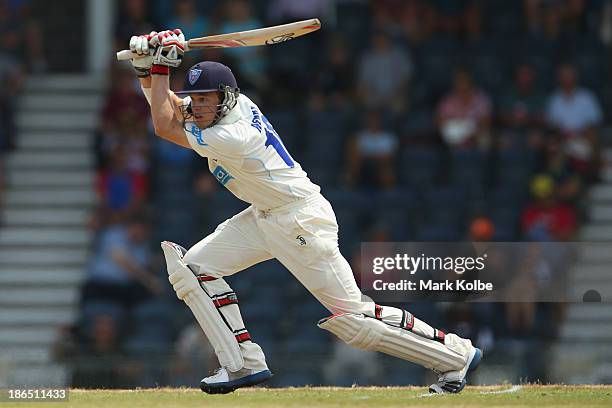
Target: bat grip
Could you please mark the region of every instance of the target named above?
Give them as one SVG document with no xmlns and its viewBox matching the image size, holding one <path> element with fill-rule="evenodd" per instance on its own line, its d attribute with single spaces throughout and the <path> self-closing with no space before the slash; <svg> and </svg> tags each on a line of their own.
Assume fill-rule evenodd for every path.
<svg viewBox="0 0 612 408">
<path fill-rule="evenodd" d="M 117 59 L 118 60 L 129 60 L 133 58 L 139 58 L 139 56 L 137 54 L 133 53 L 129 50 L 123 50 L 116 53 Z"/>
<path fill-rule="evenodd" d="M 116 53 L 117 59 L 118 60 L 120 61 L 125 60 L 129 60 L 135 58 L 141 58 L 145 56 L 145 55 L 141 56 L 137 55 L 138 54 L 132 52 L 129 50 L 123 50 Z M 189 47 L 188 42 L 184 42 L 184 52 L 190 51 Z"/>
</svg>

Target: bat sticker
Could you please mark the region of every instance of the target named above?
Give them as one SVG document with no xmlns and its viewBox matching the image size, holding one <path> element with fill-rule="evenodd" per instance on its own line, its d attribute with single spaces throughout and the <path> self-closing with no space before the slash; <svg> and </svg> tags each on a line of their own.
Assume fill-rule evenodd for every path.
<svg viewBox="0 0 612 408">
<path fill-rule="evenodd" d="M 296 33 L 288 33 L 277 36 L 265 41 L 266 45 L 269 45 L 287 41 L 293 39 L 295 34 Z"/>
</svg>

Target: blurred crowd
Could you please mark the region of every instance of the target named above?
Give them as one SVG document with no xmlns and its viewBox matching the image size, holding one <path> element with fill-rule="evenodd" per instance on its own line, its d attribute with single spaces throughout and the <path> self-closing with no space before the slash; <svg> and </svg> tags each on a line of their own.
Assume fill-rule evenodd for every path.
<svg viewBox="0 0 612 408">
<path fill-rule="evenodd" d="M 15 146 L 15 112 L 17 96 L 21 90 L 25 74 L 35 72 L 43 72 L 45 68 L 41 27 L 32 14 L 32 5 L 30 0 L 0 0 L 0 225 L 2 221 L 2 217 L 4 182 L 3 159 L 6 153 Z"/>
<path fill-rule="evenodd" d="M 169 28 L 181 28 L 187 38 L 216 33 L 240 31 L 318 16 L 324 25 L 318 33 L 275 46 L 192 52 L 171 76 L 173 90 L 180 90 L 188 66 L 201 59 L 221 61 L 232 68 L 242 91 L 260 105 L 290 151 L 333 204 L 340 226 L 340 248 L 357 269 L 360 241 L 573 241 L 583 219 L 584 191 L 600 177 L 601 132 L 612 106 L 608 46 L 612 39 L 612 5 L 610 1 L 554 0 L 393 0 L 359 1 L 293 0 L 163 1 L 128 0 L 117 3 L 115 49 L 125 49 L 131 35 Z M 189 151 L 153 136 L 147 105 L 128 64 L 111 66 L 108 93 L 97 139 L 99 205 L 90 223 L 98 236 L 83 290 L 80 322 L 67 330 L 57 353 L 78 362 L 102 358 L 131 364 L 105 365 L 102 371 L 87 363 L 77 364 L 72 386 L 190 384 L 217 365 L 186 307 L 174 298 L 159 251 L 160 240 L 171 240 L 188 247 L 213 231 L 216 225 L 246 206 L 223 189 L 208 172 L 206 161 Z M 367 383 L 374 384 L 422 383 L 423 372 L 400 362 L 345 349 L 314 326 L 326 313 L 277 262 L 267 262 L 228 280 L 240 297 L 246 324 L 282 375 L 275 376 L 274 385 Z M 403 306 L 431 324 L 470 337 L 489 354 L 502 350 L 518 378 L 546 381 L 545 353 L 534 353 L 556 338 L 562 319 L 562 306 L 549 303 L 451 305 L 418 303 Z M 292 369 L 283 370 L 287 354 L 292 354 Z M 369 369 L 350 370 L 365 360 Z"/>
</svg>

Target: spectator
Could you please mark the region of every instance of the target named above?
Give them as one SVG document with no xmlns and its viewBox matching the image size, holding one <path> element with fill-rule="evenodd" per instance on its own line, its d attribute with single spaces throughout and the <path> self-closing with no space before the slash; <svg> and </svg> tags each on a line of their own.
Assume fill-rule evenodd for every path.
<svg viewBox="0 0 612 408">
<path fill-rule="evenodd" d="M 0 85 L 0 156 L 5 152 L 13 148 L 15 143 L 14 104 L 15 99 L 18 94 L 23 79 L 20 66 L 9 59 L 5 59 L 0 53 L 0 80 L 2 85 Z"/>
<path fill-rule="evenodd" d="M 393 36 L 400 36 L 405 34 L 403 25 L 404 9 L 414 6 L 415 1 L 407 0 L 378 0 L 374 1 L 370 1 L 368 12 L 371 16 L 371 23 L 372 27 L 384 28 L 385 32 Z M 336 11 L 337 14 L 342 11 L 341 9 Z M 421 1 L 417 1 L 417 3 L 424 3 Z"/>
<path fill-rule="evenodd" d="M 23 23 L 23 19 L 19 15 L 18 5 L 10 3 L 6 0 L 0 0 L 0 225 L 2 221 L 2 216 L 4 183 L 3 160 L 4 153 L 13 148 L 15 141 L 14 110 L 15 100 L 23 80 L 23 66 L 24 52 L 27 48 L 23 40 L 26 35 L 26 28 Z"/>
<path fill-rule="evenodd" d="M 561 135 L 553 134 L 548 139 L 545 146 L 544 158 L 540 172 L 551 177 L 557 187 L 557 196 L 560 201 L 567 204 L 574 205 L 578 204 L 579 197 L 581 196 L 583 184 L 579 175 L 573 171 L 567 156 L 563 150 L 563 144 Z"/>
<path fill-rule="evenodd" d="M 375 257 L 393 256 L 393 247 L 389 246 L 382 246 L 376 245 L 372 246 L 362 247 L 361 243 L 356 243 L 352 249 L 353 251 L 350 262 L 354 277 L 359 287 L 372 287 L 373 280 L 378 276 L 370 273 L 367 268 L 363 270 L 362 266 L 364 260 L 372 259 Z M 384 223 L 378 223 L 368 226 L 367 233 L 363 242 L 376 243 L 393 242 L 391 231 L 398 226 L 389 226 Z"/>
<path fill-rule="evenodd" d="M 538 90 L 536 86 L 536 74 L 532 66 L 523 64 L 516 69 L 515 76 L 515 81 L 513 89 L 506 93 L 500 105 L 500 120 L 501 124 L 508 128 L 519 131 L 525 131 L 531 128 L 541 128 L 545 125 L 544 114 L 546 106 L 545 97 Z"/>
<path fill-rule="evenodd" d="M 139 84 L 131 70 L 119 65 L 114 65 L 111 74 L 111 87 L 106 97 L 102 113 L 102 124 L 101 131 L 104 133 L 111 133 L 117 130 L 116 127 L 126 117 L 132 121 L 136 121 L 139 126 L 146 127 L 149 116 L 149 107 L 143 95 Z"/>
<path fill-rule="evenodd" d="M 399 145 L 397 136 L 392 132 L 383 128 L 381 114 L 377 111 L 370 111 L 365 116 L 365 127 L 359 131 L 349 143 L 347 157 L 347 174 L 349 184 L 361 188 L 378 190 L 379 189 L 390 189 L 395 186 L 396 178 L 394 167 L 395 157 L 398 151 Z"/>
<path fill-rule="evenodd" d="M 503 149 L 525 146 L 534 149 L 541 148 L 543 136 L 541 131 L 545 126 L 545 119 L 546 99 L 536 86 L 536 73 L 532 66 L 523 64 L 518 66 L 515 72 L 515 81 L 513 89 L 507 91 L 501 101 L 499 109 L 499 122 L 505 128 L 505 132 L 500 132 L 498 136 L 498 148 Z"/>
<path fill-rule="evenodd" d="M 96 132 L 96 149 L 99 170 L 107 167 L 113 151 L 120 145 L 124 145 L 128 154 L 128 162 L 130 167 L 142 171 L 146 169 L 146 165 L 150 143 L 147 139 L 150 126 L 149 120 L 148 105 L 132 72 L 116 65 L 112 73 L 111 88 L 106 98 L 102 114 L 101 128 Z"/>
<path fill-rule="evenodd" d="M 483 27 L 482 22 L 482 18 L 483 12 L 482 7 L 482 3 L 477 1 L 471 1 L 467 6 L 464 15 L 464 26 L 465 36 L 471 40 L 479 40 L 482 36 L 482 31 Z"/>
<path fill-rule="evenodd" d="M 474 86 L 470 73 L 461 69 L 455 72 L 453 88 L 450 93 L 443 97 L 437 108 L 437 123 L 445 142 L 452 148 L 465 148 L 486 147 L 489 143 L 489 134 L 491 122 L 491 103 L 487 94 Z"/>
<path fill-rule="evenodd" d="M 119 331 L 117 324 L 111 315 L 97 315 L 94 319 L 91 325 L 92 326 L 90 343 L 91 351 L 97 354 L 110 354 L 117 350 L 118 347 Z"/>
<path fill-rule="evenodd" d="M 531 192 L 534 198 L 533 202 L 529 204 L 523 212 L 521 219 L 521 225 L 523 234 L 526 239 L 532 241 L 571 241 L 575 234 L 577 227 L 576 211 L 571 207 L 558 201 L 555 190 L 555 185 L 553 179 L 547 175 L 538 175 L 532 180 L 531 187 Z"/>
<path fill-rule="evenodd" d="M 112 151 L 110 164 L 99 172 L 97 176 L 97 189 L 100 202 L 92 227 L 98 228 L 111 224 L 122 223 L 134 216 L 142 213 L 148 189 L 148 178 L 146 174 L 129 168 L 128 157 L 128 149 L 124 144 L 120 144 Z"/>
<path fill-rule="evenodd" d="M 431 3 L 418 0 L 409 0 L 407 1 L 401 1 L 401 6 L 398 10 L 397 2 L 390 4 L 386 9 L 386 14 L 390 14 L 399 17 L 404 35 L 408 42 L 413 45 L 418 45 L 430 38 L 435 34 L 437 27 L 437 15 L 436 10 Z M 378 26 L 384 26 L 379 23 Z"/>
<path fill-rule="evenodd" d="M 200 326 L 196 324 L 190 324 L 181 331 L 175 343 L 175 348 L 176 356 L 172 360 L 170 369 L 172 374 L 172 380 L 175 386 L 183 386 L 186 384 L 191 384 L 198 375 L 203 372 L 210 371 L 218 365 L 216 356 L 208 340 L 204 334 Z"/>
<path fill-rule="evenodd" d="M 327 64 L 323 65 L 318 71 L 315 76 L 315 89 L 321 92 L 311 92 L 315 95 L 321 95 L 332 103 L 330 108 L 342 109 L 350 106 L 355 97 L 354 92 L 355 81 L 349 45 L 344 37 L 338 36 L 331 39 L 328 50 Z"/>
<path fill-rule="evenodd" d="M 161 139 L 161 138 L 154 141 L 153 149 L 156 163 L 164 165 L 176 166 L 185 165 L 189 165 L 193 157 L 192 153 L 190 150 L 183 147 Z"/>
<path fill-rule="evenodd" d="M 433 0 L 435 6 L 437 25 L 437 31 L 443 33 L 451 33 L 455 35 L 468 35 L 472 37 L 479 37 L 481 30 L 481 10 L 477 1 L 465 0 L 467 1 L 447 1 Z"/>
<path fill-rule="evenodd" d="M 115 34 L 115 49 L 123 49 L 133 35 L 145 34 L 151 32 L 153 28 L 146 0 L 127 0 L 121 2 L 118 16 Z"/>
<path fill-rule="evenodd" d="M 8 59 L 12 59 L 14 63 L 22 63 L 27 70 L 33 72 L 42 72 L 46 70 L 46 63 L 43 54 L 43 39 L 40 24 L 30 16 L 30 11 L 31 5 L 29 0 L 12 1 L 4 0 L 0 0 L 0 60 Z M 4 65 L 1 61 L 0 65 Z"/>
<path fill-rule="evenodd" d="M 141 219 L 132 219 L 126 224 L 113 225 L 101 231 L 98 244 L 90 264 L 82 295 L 84 301 L 93 300 L 107 300 L 120 303 L 127 307 L 131 307 L 153 296 L 159 295 L 162 291 L 163 287 L 160 281 L 153 275 L 151 265 L 152 259 L 148 244 L 149 234 L 149 225 Z"/>
<path fill-rule="evenodd" d="M 408 86 L 413 74 L 413 64 L 410 56 L 405 49 L 395 46 L 387 35 L 381 31 L 377 31 L 372 35 L 369 48 L 359 62 L 358 71 L 358 88 L 360 100 L 366 108 L 391 110 L 395 112 L 401 112 L 405 109 Z"/>
<path fill-rule="evenodd" d="M 495 227 L 492 222 L 488 217 L 481 216 L 474 219 L 472 221 L 469 228 L 469 240 L 477 242 L 488 242 L 492 240 L 494 236 L 495 232 Z"/>
<path fill-rule="evenodd" d="M 578 86 L 577 75 L 573 66 L 564 64 L 558 67 L 558 77 L 559 87 L 550 97 L 547 114 L 549 123 L 556 128 L 566 133 L 585 133 L 599 125 L 602 119 L 602 114 L 600 105 L 593 93 L 589 90 Z"/>
<path fill-rule="evenodd" d="M 0 49 L 2 53 L 18 61 L 23 60 L 23 50 L 25 47 L 23 43 L 23 33 L 24 29 L 23 24 L 23 20 L 16 15 L 16 10 L 10 6 L 8 0 L 0 0 Z"/>
<path fill-rule="evenodd" d="M 177 28 L 181 29 L 186 39 L 201 37 L 210 31 L 210 25 L 208 20 L 199 14 L 194 0 L 177 0 L 175 3 L 175 11 L 174 16 L 170 17 L 165 23 L 165 27 L 172 29 Z"/>
<path fill-rule="evenodd" d="M 134 121 L 129 121 L 127 118 L 122 121 L 121 127 L 121 131 L 124 136 L 124 141 L 127 153 L 128 169 L 145 175 L 149 169 L 149 160 L 151 148 L 151 141 L 148 139 L 150 134 L 145 124 Z"/>
<path fill-rule="evenodd" d="M 449 310 L 449 317 L 455 324 L 455 330 L 464 333 L 471 333 L 475 335 L 478 346 L 484 350 L 491 350 L 494 346 L 494 332 L 492 326 L 493 318 L 495 311 L 495 307 L 493 303 L 485 302 L 474 302 L 466 304 L 456 310 L 453 309 Z M 495 226 L 489 217 L 485 216 L 474 217 L 470 224 L 468 232 L 468 241 L 471 241 L 477 251 L 487 253 L 488 257 L 487 266 L 493 270 L 497 268 L 491 254 L 495 259 L 496 247 L 489 247 L 487 243 L 492 241 L 495 235 Z"/>
<path fill-rule="evenodd" d="M 538 33 L 539 32 L 544 33 L 549 39 L 558 39 L 561 33 L 566 32 L 574 32 L 583 31 L 586 26 L 586 1 L 582 0 L 524 0 L 524 8 L 527 25 L 529 31 Z"/>
<path fill-rule="evenodd" d="M 122 339 L 120 323 L 112 314 L 102 312 L 88 317 L 88 321 L 83 321 L 78 325 L 63 327 L 57 342 L 53 346 L 53 351 L 56 358 L 69 363 L 71 377 L 70 386 L 80 388 L 118 388 L 125 387 L 128 383 L 122 375 L 117 363 L 122 360 L 120 343 Z"/>
<path fill-rule="evenodd" d="M 598 172 L 599 156 L 597 149 L 597 129 L 602 121 L 602 111 L 598 101 L 591 91 L 578 86 L 576 71 L 571 65 L 564 64 L 558 67 L 558 77 L 559 87 L 551 96 L 548 103 L 547 118 L 549 125 L 561 132 L 565 139 L 564 148 L 572 163 L 574 169 L 589 179 L 595 178 Z"/>
</svg>

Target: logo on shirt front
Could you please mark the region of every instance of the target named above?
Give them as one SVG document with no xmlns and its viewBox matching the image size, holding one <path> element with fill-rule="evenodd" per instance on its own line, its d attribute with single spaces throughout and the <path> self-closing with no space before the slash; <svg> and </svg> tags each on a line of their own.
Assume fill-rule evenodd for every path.
<svg viewBox="0 0 612 408">
<path fill-rule="evenodd" d="M 235 179 L 221 166 L 219 165 L 218 164 L 212 172 L 213 175 L 224 187 L 230 180 Z"/>
<path fill-rule="evenodd" d="M 195 83 L 199 78 L 202 72 L 202 70 L 200 69 L 191 69 L 189 72 L 188 79 L 191 85 L 194 85 Z"/>
</svg>

